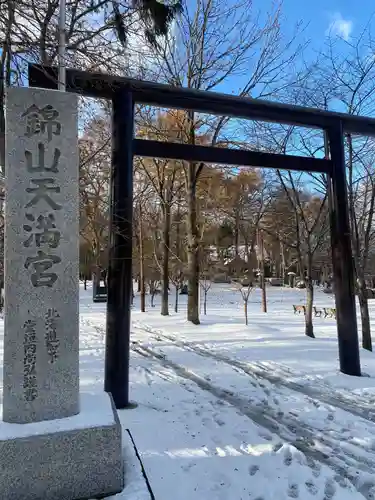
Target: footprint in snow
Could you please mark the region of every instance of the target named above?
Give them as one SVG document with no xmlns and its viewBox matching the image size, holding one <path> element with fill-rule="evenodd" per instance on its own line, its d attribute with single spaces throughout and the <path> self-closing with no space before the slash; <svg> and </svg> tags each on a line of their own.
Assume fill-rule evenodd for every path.
<svg viewBox="0 0 375 500">
<path fill-rule="evenodd" d="M 313 476 L 317 478 L 320 476 L 321 472 L 321 468 L 318 464 L 317 466 L 312 472 Z"/>
<path fill-rule="evenodd" d="M 254 465 L 249 468 L 249 472 L 250 476 L 254 476 L 259 470 L 259 466 L 258 465 Z"/>
<path fill-rule="evenodd" d="M 328 479 L 326 482 L 324 492 L 324 500 L 331 500 L 334 496 L 336 492 L 336 487 L 334 482 L 333 479 Z"/>
<path fill-rule="evenodd" d="M 272 450 L 274 453 L 278 452 L 282 447 L 283 445 L 280 441 L 279 443 L 275 443 L 273 446 Z M 260 434 L 259 434 L 260 436 L 262 435 Z"/>
<path fill-rule="evenodd" d="M 367 495 L 368 500 L 372 500 L 375 499 L 375 486 L 373 486 L 368 490 Z"/>
<path fill-rule="evenodd" d="M 181 467 L 183 471 L 184 470 L 186 472 L 190 471 L 190 469 L 194 467 L 196 464 L 195 462 L 191 462 L 187 464 L 186 464 Z"/>
<path fill-rule="evenodd" d="M 220 426 L 220 427 L 225 425 L 225 421 L 224 421 L 221 419 L 217 417 L 214 417 L 214 419 L 218 426 Z"/>
<path fill-rule="evenodd" d="M 375 486 L 373 482 L 369 482 L 367 481 L 365 482 L 361 482 L 361 483 L 360 487 L 357 487 L 358 490 L 363 496 L 367 500 L 374 500 L 375 498 Z"/>
<path fill-rule="evenodd" d="M 359 482 L 359 471 L 355 471 L 355 473 L 351 472 L 348 472 L 346 477 L 356 488 Z"/>
<path fill-rule="evenodd" d="M 292 454 L 289 448 L 286 448 L 284 453 L 284 457 L 283 459 L 284 465 L 289 466 L 292 464 L 293 459 Z"/>
<path fill-rule="evenodd" d="M 288 493 L 287 493 L 290 498 L 299 498 L 299 489 L 298 484 L 294 483 L 290 484 L 288 489 Z"/>
<path fill-rule="evenodd" d="M 349 480 L 345 477 L 342 476 L 338 474 L 334 476 L 334 480 L 338 483 L 340 487 L 344 488 L 348 488 L 350 484 Z M 374 498 L 375 500 L 375 497 Z"/>
<path fill-rule="evenodd" d="M 318 491 L 318 489 L 316 485 L 314 484 L 313 480 L 307 480 L 305 483 L 306 488 L 308 492 L 312 495 L 317 495 Z"/>
<path fill-rule="evenodd" d="M 312 473 L 314 477 L 319 477 L 321 472 L 321 465 L 317 462 L 316 462 L 310 457 L 306 457 L 307 465 L 312 469 Z"/>
</svg>

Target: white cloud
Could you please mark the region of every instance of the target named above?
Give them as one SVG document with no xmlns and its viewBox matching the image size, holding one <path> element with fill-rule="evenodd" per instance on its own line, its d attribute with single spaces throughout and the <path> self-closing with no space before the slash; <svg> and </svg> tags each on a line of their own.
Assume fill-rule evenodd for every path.
<svg viewBox="0 0 375 500">
<path fill-rule="evenodd" d="M 353 22 L 350 20 L 344 19 L 340 13 L 336 13 L 332 16 L 332 20 L 326 32 L 327 35 L 331 35 L 337 36 L 347 41 L 349 40 L 353 27 Z"/>
</svg>

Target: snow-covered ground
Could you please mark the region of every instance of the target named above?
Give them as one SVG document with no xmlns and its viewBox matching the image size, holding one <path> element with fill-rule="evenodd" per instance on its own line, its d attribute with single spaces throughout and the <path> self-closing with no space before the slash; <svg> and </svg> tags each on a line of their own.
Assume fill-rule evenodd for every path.
<svg viewBox="0 0 375 500">
<path fill-rule="evenodd" d="M 243 500 L 286 500 L 292 498 L 324 500 L 375 499 L 375 355 L 361 350 L 362 371 L 368 376 L 355 378 L 339 373 L 335 319 L 315 318 L 315 339 L 304 337 L 304 317 L 293 314 L 292 304 L 304 303 L 304 291 L 268 287 L 268 314 L 261 313 L 259 289 L 250 297 L 249 326 L 244 326 L 243 309 L 240 294 L 225 285 L 214 285 L 208 296 L 208 315 L 201 318 L 202 324 L 197 327 L 186 322 L 186 297 L 181 297 L 181 313 L 161 318 L 159 303 L 145 313 L 139 313 L 137 297 L 132 314 L 131 375 L 131 397 L 138 405 L 136 409 L 119 411 L 124 430 L 129 428 L 135 441 L 156 500 Z M 81 392 L 93 394 L 103 389 L 105 304 L 92 304 L 91 290 L 81 290 Z M 120 500 L 145 500 L 148 496 L 140 480 L 131 482 L 132 488 L 113 498 Z M 333 307 L 333 297 L 317 291 L 316 304 L 325 307 Z M 138 475 L 137 464 L 131 464 L 130 473 Z M 375 322 L 375 300 L 371 305 L 371 317 Z"/>
</svg>

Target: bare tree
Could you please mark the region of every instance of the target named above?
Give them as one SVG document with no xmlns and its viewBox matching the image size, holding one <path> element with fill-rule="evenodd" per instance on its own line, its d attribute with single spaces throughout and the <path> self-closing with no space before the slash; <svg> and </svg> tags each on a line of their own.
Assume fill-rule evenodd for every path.
<svg viewBox="0 0 375 500">
<path fill-rule="evenodd" d="M 312 194 L 307 191 L 302 174 L 295 175 L 290 172 L 283 173 L 276 171 L 282 192 L 277 195 L 273 204 L 269 207 L 268 212 L 262 222 L 262 228 L 266 232 L 279 240 L 294 251 L 300 269 L 301 277 L 306 287 L 306 301 L 305 332 L 307 336 L 314 338 L 312 317 L 314 296 L 313 275 L 313 265 L 316 252 L 321 249 L 323 245 L 327 243 L 327 237 L 329 233 L 329 223 L 327 201 L 327 195 Z M 325 179 L 321 178 L 321 182 L 325 183 Z"/>
<path fill-rule="evenodd" d="M 332 38 L 328 39 L 326 47 L 319 56 L 319 61 L 314 67 L 310 77 L 306 82 L 303 91 L 305 103 L 326 109 L 337 109 L 338 104 L 341 111 L 354 115 L 359 114 L 371 116 L 375 109 L 375 59 L 367 55 L 375 50 L 375 45 L 370 24 L 356 38 L 352 37 L 350 42 L 345 43 L 341 40 Z M 352 245 L 357 288 L 360 307 L 362 329 L 362 346 L 368 350 L 372 350 L 372 346 L 366 282 L 374 240 L 374 213 L 375 193 L 373 181 L 374 177 L 374 161 L 375 145 L 373 139 L 368 139 L 346 135 L 346 146 L 347 174 Z"/>
<path fill-rule="evenodd" d="M 168 161 L 154 158 L 155 159 L 138 159 L 139 163 L 145 174 L 151 187 L 159 199 L 162 218 L 162 261 L 161 265 L 162 291 L 161 314 L 165 316 L 169 314 L 169 270 L 170 248 L 171 218 L 173 206 L 182 188 L 181 169 L 181 163 L 177 161 L 173 160 Z M 146 136 L 150 139 L 159 140 L 173 139 L 176 127 L 174 127 L 174 114 L 170 113 L 154 117 L 148 113 L 144 113 L 139 119 L 141 124 L 140 131 L 140 136 Z"/>
<path fill-rule="evenodd" d="M 203 292 L 204 299 L 203 302 L 203 307 L 204 315 L 207 315 L 207 299 L 208 293 L 212 286 L 212 282 L 211 278 L 210 273 L 208 270 L 204 271 L 201 273 L 200 284 L 201 289 Z"/>
<path fill-rule="evenodd" d="M 154 281 L 155 272 L 154 245 L 150 235 L 153 231 L 151 227 L 155 218 L 154 209 L 152 204 L 151 189 L 148 179 L 139 163 L 135 163 L 134 168 L 134 184 L 133 203 L 135 207 L 133 216 L 134 220 L 134 232 L 133 236 L 135 244 L 133 247 L 133 256 L 138 257 L 133 260 L 133 271 L 137 266 L 137 272 L 140 297 L 140 308 L 142 312 L 146 312 L 146 283 L 151 276 Z"/>
<path fill-rule="evenodd" d="M 244 307 L 245 323 L 247 327 L 248 325 L 248 304 L 251 293 L 253 290 L 253 283 L 250 281 L 246 280 L 244 281 L 237 281 L 233 282 L 236 288 L 240 293 L 243 301 Z"/>
<path fill-rule="evenodd" d="M 268 16 L 264 24 L 260 24 L 251 0 L 239 0 L 229 5 L 223 0 L 194 0 L 193 3 L 185 1 L 182 16 L 176 20 L 176 28 L 164 44 L 157 49 L 156 54 L 161 79 L 173 85 L 203 90 L 213 90 L 219 88 L 221 84 L 240 77 L 244 83 L 239 93 L 244 96 L 248 95 L 265 97 L 285 86 L 287 73 L 283 70 L 295 61 L 296 52 L 292 48 L 294 40 L 283 41 L 280 28 L 280 10 L 278 5 Z M 184 170 L 188 216 L 187 221 L 188 269 L 189 290 L 188 295 L 188 320 L 199 325 L 198 291 L 199 287 L 199 231 L 197 217 L 197 204 L 196 187 L 204 165 L 193 162 L 184 162 Z M 205 144 L 220 145 L 224 135 L 227 140 L 224 130 L 229 121 L 227 117 L 214 118 L 201 116 L 189 111 L 183 115 L 180 127 L 180 141 L 193 145 L 198 143 L 204 129 Z"/>
<path fill-rule="evenodd" d="M 179 293 L 182 289 L 184 284 L 184 276 L 182 271 L 177 269 L 176 271 L 172 269 L 170 279 L 173 284 L 175 288 L 175 295 L 174 310 L 177 314 L 178 310 L 179 298 Z"/>
<path fill-rule="evenodd" d="M 262 294 L 262 311 L 266 313 L 267 311 L 267 297 L 266 290 L 265 267 L 265 263 L 264 242 L 264 238 L 262 233 L 258 228 L 257 241 L 257 245 L 258 249 L 260 266 L 259 267 L 259 273 L 260 283 Z"/>
<path fill-rule="evenodd" d="M 160 280 L 158 280 L 155 274 L 154 276 L 150 277 L 149 282 L 149 288 L 151 299 L 151 307 L 155 307 L 154 301 L 156 294 L 158 294 L 160 291 L 159 287 L 160 285 Z"/>
<path fill-rule="evenodd" d="M 181 12 L 182 6 L 180 0 L 169 6 L 157 0 L 68 0 L 66 4 L 65 57 L 64 66 L 79 67 L 94 71 L 100 70 L 136 76 L 145 72 L 150 61 L 145 57 L 138 57 L 139 54 L 146 55 L 147 45 L 156 46 L 167 33 L 174 18 Z M 29 62 L 52 65 L 57 63 L 59 40 L 59 0 L 0 0 L 0 46 L 1 50 L 0 85 L 0 166 L 4 169 L 5 151 L 4 137 L 5 131 L 4 104 L 4 87 L 13 84 L 23 85 L 27 79 L 25 74 Z"/>
<path fill-rule="evenodd" d="M 91 263 L 96 276 L 99 280 L 107 256 L 109 209 L 108 200 L 109 196 L 110 154 L 110 139 L 108 123 L 104 117 L 98 116 L 89 121 L 79 142 L 80 154 L 80 234 L 87 244 L 91 255 Z"/>
<path fill-rule="evenodd" d="M 183 257 L 184 253 L 182 246 L 182 242 L 181 227 L 183 222 L 184 216 L 181 209 L 181 192 L 179 192 L 176 203 L 176 210 L 174 216 L 174 224 L 175 228 L 174 243 L 172 258 L 172 263 L 170 267 L 170 279 L 175 287 L 175 304 L 174 309 L 177 314 L 178 311 L 179 293 L 183 288 L 185 281 L 184 271 L 186 267 L 185 262 Z"/>
<path fill-rule="evenodd" d="M 15 10 L 15 1 L 9 0 L 5 3 L 1 1 L 0 6 L 0 17 L 3 23 L 1 46 L 0 71 L 0 151 L 0 162 L 1 176 L 4 177 L 5 161 L 5 87 L 10 86 L 11 80 L 12 45 L 12 35 L 11 37 L 14 22 Z"/>
<path fill-rule="evenodd" d="M 362 324 L 362 347 L 372 352 L 372 344 L 368 303 L 368 295 L 366 281 L 366 273 L 368 269 L 370 255 L 374 248 L 375 238 L 374 220 L 375 202 L 375 145 L 372 140 L 362 141 L 361 145 L 355 144 L 351 135 L 347 134 L 348 158 L 347 164 L 349 181 L 348 185 L 350 221 L 351 225 L 351 235 L 358 295 Z"/>
<path fill-rule="evenodd" d="M 146 41 L 151 45 L 157 45 L 161 37 L 165 36 L 173 19 L 181 11 L 182 5 L 178 0 L 171 7 L 155 0 L 139 0 L 135 1 L 125 0 L 67 0 L 66 5 L 66 65 L 81 66 L 91 70 L 108 68 L 106 70 L 128 66 L 130 62 L 128 49 L 130 44 L 133 53 L 137 46 L 132 42 L 135 36 L 138 41 Z M 37 61 L 43 64 L 50 65 L 56 61 L 58 50 L 58 20 L 59 0 L 18 0 L 2 0 L 3 15 L 8 11 L 8 15 L 0 17 L 0 33 L 5 34 L 9 29 L 13 48 L 13 54 L 19 59 Z M 12 14 L 13 22 L 9 23 L 11 15 Z"/>
</svg>

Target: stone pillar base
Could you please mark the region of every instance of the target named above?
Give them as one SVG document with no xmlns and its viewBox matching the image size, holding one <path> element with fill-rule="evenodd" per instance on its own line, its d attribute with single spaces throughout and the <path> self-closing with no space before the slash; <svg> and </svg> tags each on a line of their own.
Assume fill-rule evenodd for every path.
<svg viewBox="0 0 375 500">
<path fill-rule="evenodd" d="M 104 393 L 95 396 L 81 395 L 81 410 L 78 415 L 62 419 L 26 424 L 18 424 L 0 423 L 0 465 L 1 477 L 0 500 L 79 500 L 102 497 L 119 493 L 124 487 L 124 467 L 121 442 L 121 426 L 110 394 Z"/>
</svg>

